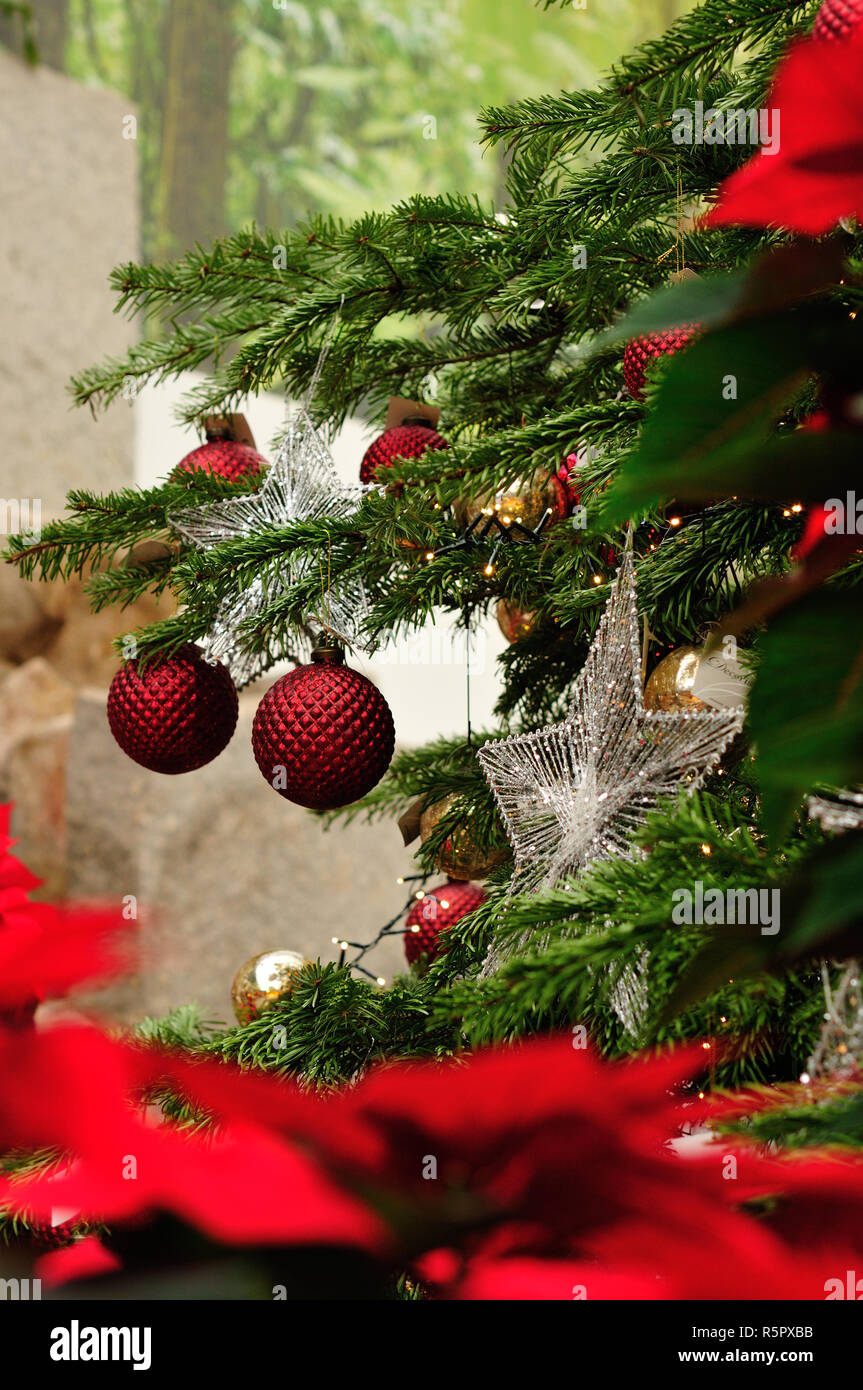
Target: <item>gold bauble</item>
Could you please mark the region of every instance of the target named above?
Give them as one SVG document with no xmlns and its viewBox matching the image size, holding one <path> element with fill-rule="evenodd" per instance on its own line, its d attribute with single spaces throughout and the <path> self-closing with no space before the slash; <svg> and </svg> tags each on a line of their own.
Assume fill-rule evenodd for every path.
<svg viewBox="0 0 863 1390">
<path fill-rule="evenodd" d="M 531 531 L 538 526 L 547 509 L 551 509 L 550 522 L 567 515 L 566 494 L 559 480 L 554 476 L 531 482 L 516 481 L 511 486 L 485 498 L 459 499 L 452 504 L 457 523 L 462 527 L 466 527 L 481 516 L 496 515 L 503 526 L 508 527 L 515 521 Z"/>
<path fill-rule="evenodd" d="M 297 973 L 311 962 L 300 953 L 291 949 L 284 948 L 265 951 L 246 961 L 235 976 L 231 990 L 232 1001 L 235 1014 L 240 1024 L 246 1024 L 259 1016 L 264 1009 L 290 995 L 293 990 Z"/>
<path fill-rule="evenodd" d="M 497 621 L 501 632 L 509 643 L 513 643 L 528 635 L 534 630 L 536 623 L 536 614 L 532 611 L 522 609 L 502 598 L 497 605 L 496 614 Z"/>
<path fill-rule="evenodd" d="M 691 693 L 703 652 L 703 647 L 682 646 L 675 649 L 661 660 L 648 679 L 644 691 L 643 703 L 646 709 L 670 712 L 705 711 L 711 707 L 702 700 Z"/>
<path fill-rule="evenodd" d="M 505 849 L 480 849 L 469 827 L 464 826 L 442 845 L 434 861 L 436 867 L 450 878 L 465 882 L 486 877 L 493 869 L 506 860 L 509 852 Z M 459 798 L 455 792 L 428 806 L 423 812 L 420 821 L 420 839 L 423 844 L 433 834 L 440 820 L 448 813 Z"/>
</svg>

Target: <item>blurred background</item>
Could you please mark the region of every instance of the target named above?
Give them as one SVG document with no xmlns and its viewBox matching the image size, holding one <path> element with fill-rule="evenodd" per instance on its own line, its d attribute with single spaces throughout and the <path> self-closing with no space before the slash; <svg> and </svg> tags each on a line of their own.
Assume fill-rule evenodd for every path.
<svg viewBox="0 0 863 1390">
<path fill-rule="evenodd" d="M 176 404 L 193 379 L 148 388 L 98 418 L 71 408 L 65 385 L 73 372 L 127 348 L 147 327 L 114 315 L 107 274 L 123 260 L 161 260 L 249 224 L 282 228 L 320 210 L 347 220 L 418 192 L 459 191 L 504 207 L 505 150 L 481 151 L 476 117 L 480 107 L 593 84 L 620 54 L 660 32 L 690 5 L 686 0 L 580 0 L 546 9 L 527 0 L 36 0 L 0 5 L 0 160 L 5 188 L 0 254 L 8 327 L 0 342 L 0 401 L 5 435 L 0 497 L 7 531 L 60 514 L 70 487 L 111 489 L 159 481 L 200 439 L 176 420 Z M 242 694 L 240 723 L 230 746 L 214 763 L 186 777 L 164 778 L 131 764 L 110 739 L 104 698 L 117 663 L 110 640 L 168 611 L 165 602 L 91 616 L 81 584 L 25 584 L 4 565 L 0 569 L 0 800 L 14 800 L 19 853 L 44 880 L 42 895 L 133 899 L 145 926 L 146 967 L 110 998 L 116 1015 L 134 1019 L 196 1000 L 208 1017 L 229 1018 L 231 977 L 247 957 L 279 945 L 331 959 L 333 935 L 369 941 L 405 899 L 396 877 L 411 872 L 411 857 L 394 822 L 323 829 L 316 818 L 276 796 L 260 776 L 249 747 L 251 717 L 269 678 Z M 359 666 L 379 685 L 391 704 L 401 746 L 465 728 L 465 653 L 442 616 L 436 628 Z M 505 642 L 493 622 L 478 633 L 471 658 L 473 723 L 490 725 L 496 692 L 495 658 Z M 332 445 L 338 469 L 352 483 L 374 429 L 360 419 L 349 421 Z M 245 410 L 262 454 L 282 421 L 286 402 L 271 395 L 247 402 Z M 403 964 L 399 940 L 383 942 L 368 964 L 388 977 Z"/>
</svg>

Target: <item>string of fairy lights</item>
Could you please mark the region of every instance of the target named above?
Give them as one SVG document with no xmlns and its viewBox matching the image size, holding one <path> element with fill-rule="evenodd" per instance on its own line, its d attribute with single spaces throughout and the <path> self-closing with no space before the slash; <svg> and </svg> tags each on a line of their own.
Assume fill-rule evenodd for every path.
<svg viewBox="0 0 863 1390">
<path fill-rule="evenodd" d="M 387 937 L 404 936 L 410 932 L 419 933 L 421 929 L 417 923 L 411 926 L 399 925 L 415 903 L 423 901 L 428 895 L 424 888 L 411 889 L 408 899 L 395 915 L 381 927 L 376 936 L 370 942 L 354 942 L 338 936 L 332 936 L 332 943 L 340 949 L 339 966 L 358 971 L 382 988 L 388 983 L 386 978 L 370 970 L 362 964 L 363 958 Z M 399 885 L 428 882 L 429 874 L 416 874 L 399 877 L 396 881 Z M 445 910 L 450 906 L 446 899 L 438 899 L 439 906 Z M 354 950 L 358 953 L 351 961 L 347 961 L 348 950 Z"/>
</svg>

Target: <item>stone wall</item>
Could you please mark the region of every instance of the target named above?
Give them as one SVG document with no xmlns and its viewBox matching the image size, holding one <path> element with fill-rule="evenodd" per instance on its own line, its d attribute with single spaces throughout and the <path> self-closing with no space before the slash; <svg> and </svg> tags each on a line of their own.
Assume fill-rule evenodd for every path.
<svg viewBox="0 0 863 1390">
<path fill-rule="evenodd" d="M 336 825 L 326 832 L 320 819 L 276 794 L 261 775 L 251 750 L 251 724 L 261 689 L 241 695 L 239 724 L 228 747 L 210 764 L 190 774 L 165 777 L 132 764 L 113 741 L 106 725 L 103 697 L 83 695 L 78 701 L 68 763 L 70 864 L 69 885 L 73 897 L 107 896 L 117 904 L 131 894 L 139 907 L 145 961 L 140 975 L 104 997 L 113 1010 L 130 1019 L 161 1012 L 196 1001 L 208 1017 L 230 1019 L 230 986 L 235 973 L 247 958 L 272 947 L 289 946 L 312 958 L 337 959 L 334 934 L 366 942 L 398 911 L 407 893 L 396 877 L 409 871 L 410 860 L 395 823 Z M 405 965 L 400 940 L 383 942 L 368 964 L 387 978 Z"/>
<path fill-rule="evenodd" d="M 95 421 L 87 409 L 73 409 L 66 388 L 71 375 L 108 354 L 121 354 L 133 339 L 134 328 L 116 314 L 106 278 L 114 266 L 138 255 L 137 142 L 123 138 L 123 119 L 134 111 L 127 99 L 107 91 L 87 88 L 52 70 L 31 67 L 0 50 L 0 167 L 3 171 L 3 215 L 0 219 L 0 278 L 3 284 L 5 332 L 0 336 L 0 417 L 3 421 L 2 498 L 41 498 L 43 515 L 59 514 L 68 488 L 86 486 L 101 490 L 124 485 L 132 476 L 132 414 L 130 402 L 120 402 Z"/>
<path fill-rule="evenodd" d="M 136 256 L 138 247 L 136 141 L 123 139 L 123 121 L 131 112 L 128 100 L 110 92 L 89 89 L 52 70 L 31 67 L 0 50 L 0 167 L 3 171 L 3 214 L 0 220 L 0 274 L 4 298 L 4 331 L 0 338 L 0 416 L 4 425 L 0 472 L 0 532 L 24 529 L 62 513 L 66 491 L 71 487 L 116 488 L 132 482 L 133 422 L 131 403 L 122 401 L 97 420 L 86 409 L 74 409 L 66 388 L 70 375 L 107 354 L 121 354 L 133 340 L 134 328 L 115 313 L 107 276 L 115 265 Z M 80 584 L 25 584 L 12 566 L 0 565 L 0 799 L 16 801 L 12 830 L 19 838 L 19 852 L 45 880 L 43 896 L 61 896 L 67 889 L 66 760 L 78 683 L 104 682 L 115 667 L 110 638 L 130 621 L 113 614 L 91 619 Z"/>
</svg>

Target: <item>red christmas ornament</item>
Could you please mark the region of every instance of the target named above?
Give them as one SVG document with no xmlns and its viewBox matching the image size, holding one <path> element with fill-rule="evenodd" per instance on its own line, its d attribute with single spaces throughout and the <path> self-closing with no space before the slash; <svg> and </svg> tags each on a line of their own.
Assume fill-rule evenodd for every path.
<svg viewBox="0 0 863 1390">
<path fill-rule="evenodd" d="M 65 1248 L 76 1241 L 79 1237 L 79 1227 L 82 1219 L 78 1217 L 55 1224 L 39 1224 L 32 1227 L 30 1233 L 33 1240 L 38 1246 L 46 1250 L 57 1250 Z"/>
<path fill-rule="evenodd" d="M 443 450 L 449 447 L 448 442 L 430 426 L 411 423 L 393 427 L 385 431 L 373 441 L 364 455 L 360 469 L 360 481 L 364 484 L 373 482 L 376 468 L 382 466 L 391 467 L 396 457 L 419 458 L 428 450 Z"/>
<path fill-rule="evenodd" d="M 446 944 L 441 942 L 441 936 L 454 925 L 486 899 L 486 894 L 480 886 L 472 882 L 450 880 L 426 892 L 422 899 L 417 899 L 408 912 L 404 939 L 405 955 L 409 964 L 413 964 L 424 955 L 430 963 L 447 950 Z"/>
<path fill-rule="evenodd" d="M 577 453 L 569 454 L 557 470 L 556 478 L 562 486 L 566 495 L 567 513 L 571 513 L 580 502 L 581 490 L 577 480 L 577 475 L 580 470 L 580 461 Z"/>
<path fill-rule="evenodd" d="M 260 477 L 262 468 L 268 463 L 250 444 L 219 436 L 208 436 L 207 442 L 184 457 L 176 467 L 172 476 L 174 480 L 179 480 L 179 475 L 200 471 L 234 481 L 244 478 L 255 481 Z"/>
<path fill-rule="evenodd" d="M 166 774 L 177 774 L 197 769 L 214 759 L 231 740 L 238 717 L 238 695 L 226 667 L 205 662 L 195 646 L 185 646 L 167 660 L 153 660 L 139 672 L 137 660 L 130 660 L 116 673 L 110 688 L 107 707 L 108 721 L 114 738 L 128 756 L 143 767 Z"/>
<path fill-rule="evenodd" d="M 812 32 L 813 39 L 833 41 L 848 38 L 863 21 L 863 0 L 824 0 L 817 14 Z"/>
<path fill-rule="evenodd" d="M 548 482 L 549 488 L 554 496 L 555 500 L 552 504 L 552 515 L 549 520 L 549 525 L 569 515 L 571 510 L 571 490 L 559 472 L 550 476 Z"/>
<path fill-rule="evenodd" d="M 333 648 L 320 648 L 312 653 L 312 663 L 289 672 L 267 690 L 254 717 L 252 742 L 255 758 L 264 777 L 285 799 L 314 810 L 332 810 L 361 798 L 380 780 L 389 765 L 394 749 L 394 727 L 391 711 L 381 692 L 364 676 L 343 664 L 342 652 Z"/>
<path fill-rule="evenodd" d="M 665 355 L 671 355 L 686 347 L 699 330 L 699 325 L 685 325 L 680 327 L 640 336 L 630 341 L 625 348 L 623 358 L 623 375 L 627 387 L 634 399 L 641 399 L 646 381 L 646 369 L 650 361 Z"/>
</svg>

